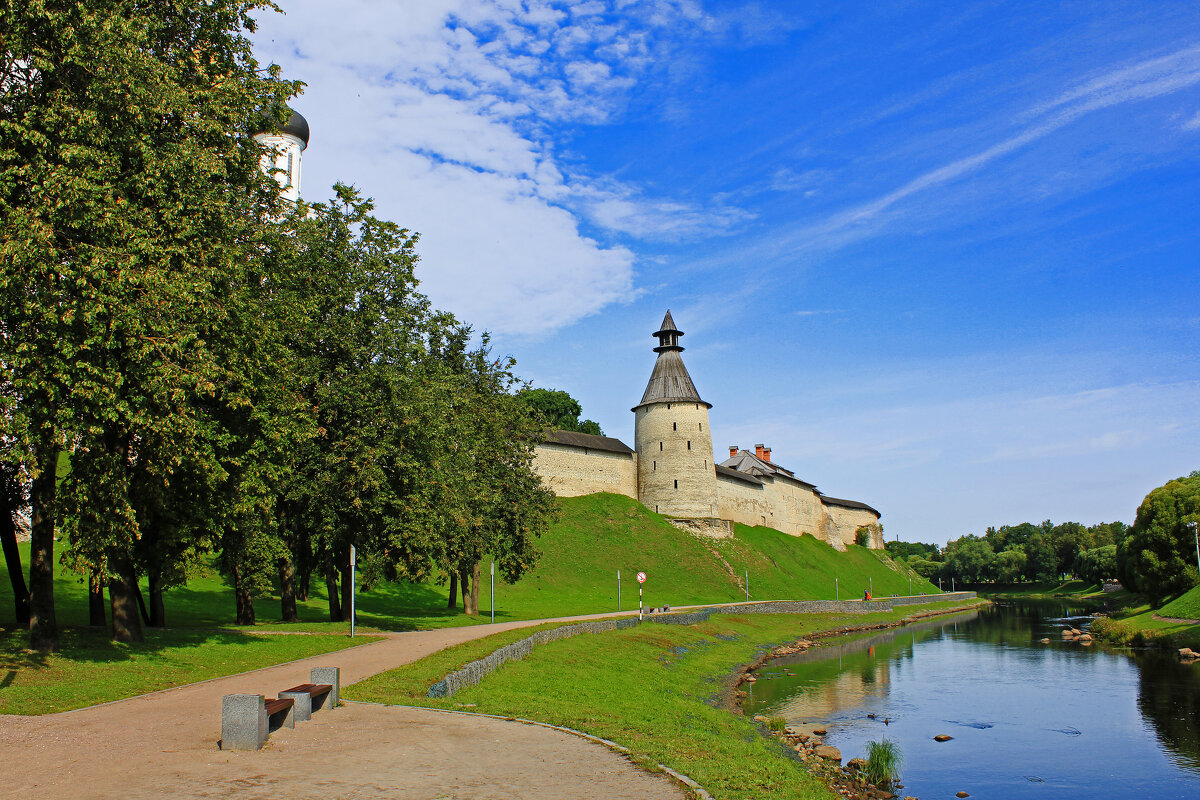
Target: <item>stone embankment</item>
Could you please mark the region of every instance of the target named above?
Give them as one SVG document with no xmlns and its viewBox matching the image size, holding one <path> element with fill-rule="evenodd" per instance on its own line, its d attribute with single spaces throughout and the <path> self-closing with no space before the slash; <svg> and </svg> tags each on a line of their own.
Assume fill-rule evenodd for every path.
<svg viewBox="0 0 1200 800">
<path fill-rule="evenodd" d="M 824 740 L 827 730 L 821 727 L 788 726 L 781 730 L 770 730 L 771 735 L 777 738 L 806 764 L 809 771 L 822 779 L 833 789 L 844 797 L 856 800 L 889 800 L 900 797 L 891 790 L 904 788 L 902 784 L 894 782 L 889 787 L 872 784 L 865 775 L 866 760 L 855 758 L 842 765 L 842 755 L 838 748 L 825 744 Z M 796 642 L 794 652 L 803 652 L 810 643 Z M 767 717 L 756 716 L 754 720 L 764 725 L 771 724 Z M 918 800 L 910 796 L 904 800 Z"/>
</svg>

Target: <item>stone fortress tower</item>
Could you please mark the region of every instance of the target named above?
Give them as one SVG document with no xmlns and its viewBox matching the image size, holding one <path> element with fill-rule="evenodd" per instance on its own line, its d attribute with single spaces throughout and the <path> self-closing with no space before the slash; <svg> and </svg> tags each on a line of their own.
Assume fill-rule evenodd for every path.
<svg viewBox="0 0 1200 800">
<path fill-rule="evenodd" d="M 545 484 L 560 496 L 568 497 L 609 491 L 636 499 L 677 526 L 702 535 L 721 537 L 733 534 L 735 524 L 769 527 L 794 536 L 811 535 L 842 551 L 865 534 L 868 547 L 884 548 L 879 512 L 865 503 L 828 496 L 772 459 L 771 449 L 759 443 L 752 452 L 730 445 L 728 460 L 715 464 L 708 413 L 711 405 L 701 398 L 682 359 L 679 339 L 682 335 L 668 310 L 658 332 L 657 358 L 640 403 L 631 409 L 635 416 L 635 447 L 631 449 L 617 438 L 562 431 L 547 431 L 547 440 L 536 449 L 535 467 Z"/>
<path fill-rule="evenodd" d="M 638 499 L 645 505 L 666 516 L 692 519 L 715 519 L 718 514 L 717 486 L 713 478 L 714 470 L 712 443 L 708 412 L 711 405 L 701 399 L 680 355 L 684 348 L 677 343 L 683 331 L 678 330 L 668 309 L 660 329 L 654 335 L 660 343 L 653 349 L 658 355 L 640 403 L 632 409 L 635 415 L 635 449 L 638 455 Z"/>
<path fill-rule="evenodd" d="M 276 132 L 257 132 L 252 136 L 255 140 L 273 150 L 263 155 L 261 165 L 263 171 L 277 180 L 280 185 L 282 197 L 293 203 L 298 202 L 300 198 L 302 152 L 307 148 L 310 134 L 309 127 L 305 117 L 292 110 L 290 117 L 286 124 Z"/>
</svg>

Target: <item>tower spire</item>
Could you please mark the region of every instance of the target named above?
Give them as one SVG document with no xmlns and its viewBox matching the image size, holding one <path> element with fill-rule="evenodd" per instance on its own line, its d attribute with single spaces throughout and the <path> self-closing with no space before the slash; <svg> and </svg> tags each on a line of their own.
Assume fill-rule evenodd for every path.
<svg viewBox="0 0 1200 800">
<path fill-rule="evenodd" d="M 677 329 L 673 320 L 670 310 L 668 309 L 659 330 L 652 335 L 659 339 L 659 346 L 653 348 L 655 352 L 661 353 L 671 350 L 682 352 L 684 348 L 678 344 L 678 338 L 683 335 L 683 332 Z"/>
<path fill-rule="evenodd" d="M 678 344 L 678 338 L 684 334 L 676 326 L 668 309 L 658 332 L 652 334 L 659 339 L 659 346 L 652 348 L 658 355 L 641 402 L 636 408 L 655 403 L 692 402 L 712 406 L 701 399 L 687 370 L 680 355 L 684 348 Z"/>
</svg>

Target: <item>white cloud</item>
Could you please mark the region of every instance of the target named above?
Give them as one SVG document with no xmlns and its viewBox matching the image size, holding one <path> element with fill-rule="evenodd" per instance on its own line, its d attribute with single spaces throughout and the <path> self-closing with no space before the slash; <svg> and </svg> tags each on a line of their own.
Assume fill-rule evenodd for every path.
<svg viewBox="0 0 1200 800">
<path fill-rule="evenodd" d="M 356 0 L 332 5 L 309 0 L 289 3 L 286 16 L 264 14 L 256 40 L 257 57 L 282 64 L 285 75 L 307 81 L 307 89 L 294 103 L 310 122 L 313 136 L 304 160 L 304 197 L 322 201 L 335 179 L 353 183 L 376 200 L 379 213 L 421 233 L 421 287 L 437 305 L 480 327 L 513 334 L 540 334 L 632 296 L 636 255 L 619 236 L 673 238 L 720 233 L 743 215 L 727 205 L 710 210 L 670 198 L 647 198 L 639 187 L 587 175 L 586 165 L 560 168 L 552 125 L 606 123 L 623 108 L 628 91 L 646 70 L 665 68 L 676 41 L 703 30 L 704 17 L 690 1 L 637 4 L 615 14 L 603 3 L 574 4 L 563 0 L 412 0 L 387 4 Z M 580 230 L 585 219 L 598 233 Z"/>
<path fill-rule="evenodd" d="M 1182 124 L 1181 129 L 1190 131 L 1200 130 L 1200 112 L 1197 112 L 1196 114 Z"/>
</svg>

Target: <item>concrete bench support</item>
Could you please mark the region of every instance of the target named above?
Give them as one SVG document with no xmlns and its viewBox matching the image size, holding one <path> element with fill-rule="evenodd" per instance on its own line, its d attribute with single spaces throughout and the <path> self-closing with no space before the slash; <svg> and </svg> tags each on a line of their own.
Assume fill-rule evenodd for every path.
<svg viewBox="0 0 1200 800">
<path fill-rule="evenodd" d="M 310 682 L 314 684 L 330 684 L 332 689 L 329 695 L 329 703 L 331 708 L 336 708 L 340 702 L 340 669 L 337 667 L 316 667 L 311 669 L 310 674 Z"/>
<path fill-rule="evenodd" d="M 264 695 L 258 694 L 232 694 L 223 696 L 222 709 L 221 748 L 227 750 L 256 750 L 261 748 L 268 735 L 268 717 L 266 712 Z"/>
</svg>

